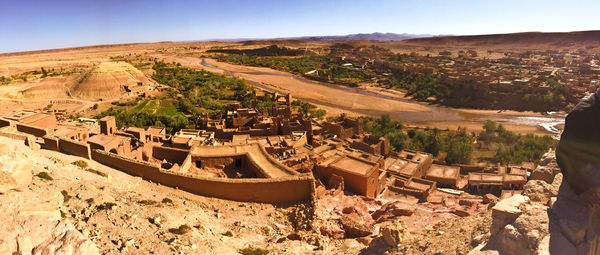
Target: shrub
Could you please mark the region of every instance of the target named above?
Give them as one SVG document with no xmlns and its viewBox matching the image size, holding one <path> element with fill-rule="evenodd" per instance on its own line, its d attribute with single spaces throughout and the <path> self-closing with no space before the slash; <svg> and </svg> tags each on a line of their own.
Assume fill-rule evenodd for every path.
<svg viewBox="0 0 600 255">
<path fill-rule="evenodd" d="M 244 255 L 265 255 L 269 253 L 269 251 L 265 249 L 254 247 L 246 247 L 248 248 L 241 249 L 239 252 Z"/>
<path fill-rule="evenodd" d="M 153 200 L 141 200 L 136 202 L 139 204 L 144 205 L 154 205 L 158 204 L 158 202 Z"/>
<path fill-rule="evenodd" d="M 110 210 L 117 205 L 115 204 L 117 203 L 110 202 L 106 202 L 102 204 L 97 207 L 99 211 L 100 210 Z"/>
<path fill-rule="evenodd" d="M 78 160 L 73 163 L 73 164 L 79 167 L 80 169 L 84 169 L 88 167 L 88 163 L 86 161 L 82 160 Z"/>
<path fill-rule="evenodd" d="M 181 235 L 185 234 L 191 231 L 193 229 L 189 226 L 184 224 L 182 225 L 181 225 L 177 228 L 170 228 L 169 231 L 170 232 L 174 234 Z"/>
<path fill-rule="evenodd" d="M 73 196 L 70 196 L 66 190 L 62 190 L 61 193 L 63 196 L 63 202 L 65 203 L 69 201 L 72 197 Z"/>
<path fill-rule="evenodd" d="M 47 180 L 54 180 L 53 177 L 52 177 L 46 172 L 41 172 L 36 175 L 36 176 L 42 179 Z"/>
</svg>

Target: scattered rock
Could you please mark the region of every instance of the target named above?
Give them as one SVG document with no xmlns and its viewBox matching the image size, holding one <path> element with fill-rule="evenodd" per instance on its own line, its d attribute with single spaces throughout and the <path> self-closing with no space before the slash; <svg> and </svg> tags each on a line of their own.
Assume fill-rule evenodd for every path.
<svg viewBox="0 0 600 255">
<path fill-rule="evenodd" d="M 338 226 L 336 225 L 324 225 L 319 228 L 321 235 L 322 235 L 337 239 L 341 239 L 344 238 L 345 234 L 345 231 Z"/>
<path fill-rule="evenodd" d="M 371 243 L 372 239 L 373 238 L 367 237 L 359 237 L 361 238 L 357 238 L 357 241 L 362 244 L 366 246 L 367 246 Z"/>
<path fill-rule="evenodd" d="M 345 216 L 344 215 L 341 219 L 341 224 L 343 228 L 345 231 L 345 237 L 350 238 L 354 238 L 367 236 L 371 234 L 372 230 L 371 226 L 369 226 L 358 223 L 350 218 Z"/>
<path fill-rule="evenodd" d="M 380 209 L 376 211 L 371 215 L 374 220 L 378 220 L 383 217 L 390 216 L 409 216 L 413 214 L 415 210 L 414 206 L 408 205 L 400 201 L 396 201 L 394 202 L 390 202 L 386 204 L 383 205 Z"/>
<path fill-rule="evenodd" d="M 381 234 L 386 243 L 391 246 L 395 247 L 399 246 L 402 242 L 409 234 L 408 230 L 403 226 L 402 222 L 398 221 L 395 222 L 385 226 L 381 229 Z"/>
<path fill-rule="evenodd" d="M 555 175 L 553 169 L 549 167 L 544 166 L 540 166 L 535 169 L 532 172 L 529 178 L 531 180 L 540 180 L 544 181 L 549 184 L 551 184 L 554 180 Z"/>
<path fill-rule="evenodd" d="M 492 194 L 488 194 L 490 193 L 483 195 L 483 203 L 497 203 L 499 199 L 499 198 Z"/>
<path fill-rule="evenodd" d="M 493 235 L 501 231 L 508 224 L 514 222 L 518 216 L 522 213 L 518 206 L 529 201 L 528 197 L 518 194 L 506 199 L 501 201 L 496 204 L 492 209 L 492 216 L 493 220 L 490 229 L 491 234 Z"/>
<path fill-rule="evenodd" d="M 473 206 L 477 204 L 478 202 L 477 200 L 469 199 L 460 199 L 459 201 L 459 205 L 468 206 Z"/>
<path fill-rule="evenodd" d="M 460 217 L 465 217 L 470 216 L 470 213 L 468 211 L 461 209 L 456 209 L 451 212 Z"/>
<path fill-rule="evenodd" d="M 296 241 L 302 240 L 302 238 L 300 234 L 296 232 L 294 233 L 290 233 L 292 234 L 287 235 L 287 239 L 292 240 L 298 240 Z"/>
<path fill-rule="evenodd" d="M 544 203 L 547 203 L 550 198 L 557 195 L 558 191 L 555 187 L 548 183 L 544 181 L 540 180 L 531 180 L 526 183 L 522 195 L 529 197 L 533 201 Z"/>
</svg>

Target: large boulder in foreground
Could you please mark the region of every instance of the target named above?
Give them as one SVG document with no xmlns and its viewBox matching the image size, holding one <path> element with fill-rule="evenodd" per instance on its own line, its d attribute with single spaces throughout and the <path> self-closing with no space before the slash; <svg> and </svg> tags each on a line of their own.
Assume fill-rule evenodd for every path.
<svg viewBox="0 0 600 255">
<path fill-rule="evenodd" d="M 492 209 L 492 224 L 490 230 L 491 234 L 493 235 L 501 231 L 507 225 L 512 223 L 520 216 L 522 212 L 520 206 L 530 200 L 528 197 L 518 194 L 506 199 L 501 201 L 496 204 Z"/>
<path fill-rule="evenodd" d="M 403 239 L 406 239 L 409 234 L 409 232 L 407 228 L 403 226 L 402 222 L 398 221 L 397 221 L 385 226 L 381 228 L 381 234 L 385 242 L 389 245 L 393 247 L 397 247 L 398 246 L 402 243 Z"/>
<path fill-rule="evenodd" d="M 61 214 L 59 209 L 62 204 L 64 198 L 60 192 L 47 190 L 43 191 L 34 192 L 27 190 L 23 192 L 11 192 L 7 194 L 0 195 L 0 215 L 1 213 L 0 224 L 0 254 L 99 254 L 95 244 L 85 237 L 70 223 L 61 220 Z"/>
<path fill-rule="evenodd" d="M 11 190 L 21 190 L 28 186 L 32 179 L 31 163 L 25 154 L 16 151 L 12 148 L 4 144 L 0 144 L 0 193 L 5 193 Z"/>
</svg>

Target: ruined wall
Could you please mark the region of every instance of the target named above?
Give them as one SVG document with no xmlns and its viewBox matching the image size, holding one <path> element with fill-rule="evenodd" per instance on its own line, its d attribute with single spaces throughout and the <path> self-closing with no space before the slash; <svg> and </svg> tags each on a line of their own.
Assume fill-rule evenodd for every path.
<svg viewBox="0 0 600 255">
<path fill-rule="evenodd" d="M 27 138 L 27 136 L 13 133 L 2 131 L 0 131 L 0 136 L 2 136 L 17 140 L 25 141 Z"/>
<path fill-rule="evenodd" d="M 173 148 L 166 147 L 160 146 L 153 146 L 152 149 L 152 156 L 157 159 L 160 160 L 165 160 L 171 163 L 176 163 L 180 165 L 182 165 L 186 159 L 189 153 L 190 154 L 189 150 Z"/>
<path fill-rule="evenodd" d="M 59 149 L 61 152 L 90 159 L 91 159 L 90 150 L 90 146 L 86 143 L 70 140 L 61 138 L 60 140 L 59 138 Z"/>
<path fill-rule="evenodd" d="M 36 136 L 37 137 L 42 137 L 46 135 L 48 133 L 46 129 L 32 126 L 20 123 L 19 122 L 16 126 L 18 131 Z"/>
<path fill-rule="evenodd" d="M 235 164 L 236 159 L 241 159 L 241 164 L 240 168 L 251 171 L 255 173 L 257 177 L 263 178 L 268 177 L 266 173 L 257 165 L 250 159 L 249 154 L 243 154 L 241 155 L 230 156 L 216 157 L 199 157 L 197 156 L 191 157 L 191 164 L 197 164 L 196 162 L 200 161 L 201 167 L 207 167 L 214 168 L 223 169 L 231 167 Z"/>
<path fill-rule="evenodd" d="M 104 164 L 123 171 L 167 186 L 176 187 L 196 194 L 240 201 L 267 202 L 267 203 L 278 202 L 291 202 L 308 200 L 312 199 L 314 192 L 314 179 L 308 175 L 269 179 L 265 178 L 245 179 L 210 178 L 210 177 L 199 178 L 182 175 L 173 174 L 161 171 L 159 165 L 122 157 L 115 154 L 97 150 L 92 151 L 92 158 L 97 161 Z"/>
<path fill-rule="evenodd" d="M 366 196 L 370 197 L 374 197 L 377 195 L 380 184 L 379 183 L 379 171 L 373 171 L 370 176 L 364 177 L 350 173 L 346 171 L 340 170 L 334 167 L 319 165 L 317 165 L 316 169 L 317 175 L 321 177 L 324 181 L 324 183 L 328 183 L 330 177 L 334 174 L 340 176 L 344 179 L 345 188 L 357 194 Z"/>
<path fill-rule="evenodd" d="M 58 138 L 46 135 L 46 136 L 43 137 L 44 143 L 42 147 L 44 149 L 59 151 L 59 140 Z"/>
</svg>

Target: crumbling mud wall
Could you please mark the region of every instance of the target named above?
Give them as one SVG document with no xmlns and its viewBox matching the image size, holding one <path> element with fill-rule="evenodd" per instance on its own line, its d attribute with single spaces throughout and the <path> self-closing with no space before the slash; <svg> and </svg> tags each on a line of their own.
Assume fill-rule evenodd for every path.
<svg viewBox="0 0 600 255">
<path fill-rule="evenodd" d="M 59 149 L 61 152 L 90 159 L 91 159 L 90 149 L 89 144 L 62 138 L 60 139 L 59 140 Z"/>
<path fill-rule="evenodd" d="M 174 187 L 193 193 L 201 195 L 239 201 L 247 201 L 271 203 L 304 201 L 311 200 L 314 194 L 314 179 L 308 175 L 295 176 L 276 178 L 233 179 L 205 177 L 201 178 L 169 173 L 161 170 L 159 165 L 123 157 L 113 153 L 97 150 L 93 150 L 92 155 L 93 159 L 103 164 L 163 185 Z"/>
<path fill-rule="evenodd" d="M 187 157 L 190 153 L 190 151 L 188 150 L 158 146 L 153 146 L 152 149 L 152 156 L 157 159 L 160 160 L 165 160 L 172 163 L 176 163 L 182 166 Z"/>
<path fill-rule="evenodd" d="M 0 131 L 0 136 L 2 136 L 17 140 L 25 141 L 27 138 L 27 136 L 25 135 L 18 134 L 2 131 Z"/>
<path fill-rule="evenodd" d="M 48 134 L 47 130 L 43 128 L 36 127 L 20 123 L 18 123 L 17 125 L 16 123 L 17 131 L 33 135 L 37 137 L 42 137 Z"/>
</svg>

